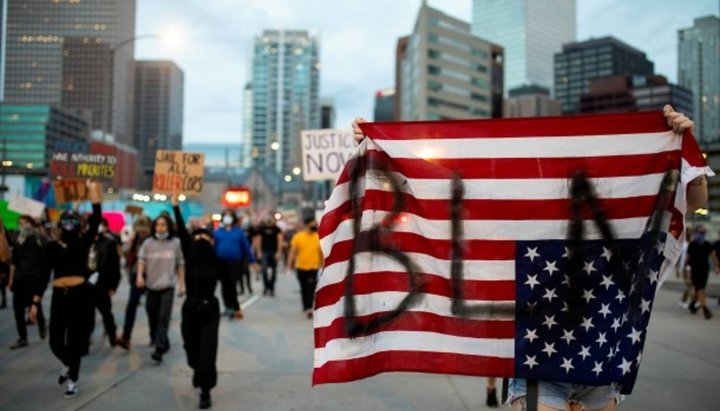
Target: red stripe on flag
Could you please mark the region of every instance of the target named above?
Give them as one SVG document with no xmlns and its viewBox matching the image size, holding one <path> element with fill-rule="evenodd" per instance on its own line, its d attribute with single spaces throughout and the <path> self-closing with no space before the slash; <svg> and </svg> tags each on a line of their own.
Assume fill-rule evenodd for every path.
<svg viewBox="0 0 720 411">
<path fill-rule="evenodd" d="M 446 317 L 431 313 L 407 311 L 391 322 L 384 324 L 372 332 L 372 334 L 389 331 L 412 331 L 433 332 L 460 337 L 501 339 L 514 339 L 515 325 L 514 321 L 484 320 L 476 320 L 453 317 Z M 328 327 L 315 328 L 315 348 L 323 348 L 329 342 L 336 339 L 344 339 L 348 338 L 346 330 L 346 321 L 344 317 L 337 317 Z M 386 313 L 375 313 L 371 315 L 358 317 L 357 320 L 362 323 L 369 322 Z"/>
<path fill-rule="evenodd" d="M 409 277 L 406 272 L 386 271 L 374 271 L 353 276 L 353 296 L 384 292 L 410 292 Z M 486 281 L 474 280 L 464 280 L 462 284 L 463 299 L 474 300 L 515 301 L 515 282 L 507 280 Z M 452 283 L 450 279 L 426 273 L 416 273 L 415 278 L 420 287 L 420 293 L 430 294 L 452 298 Z M 345 295 L 345 281 L 327 285 L 317 291 L 315 309 L 335 304 Z"/>
<path fill-rule="evenodd" d="M 432 240 L 415 233 L 391 232 L 383 236 L 382 240 L 389 244 L 400 245 L 404 252 L 422 253 L 440 259 L 450 259 L 452 244 L 451 240 Z M 473 240 L 464 240 L 463 260 L 515 260 L 515 241 Z M 346 240 L 335 243 L 325 261 L 325 268 L 339 261 L 347 261 L 353 252 L 360 252 L 371 251 L 366 247 L 359 246 L 358 250 L 353 250 L 354 240 Z"/>
<path fill-rule="evenodd" d="M 359 125 L 364 134 L 374 139 L 406 140 L 432 138 L 436 139 L 465 138 L 492 138 L 562 136 L 568 137 L 644 133 L 664 132 L 669 130 L 667 122 L 661 111 L 639 113 L 588 115 L 553 117 L 474 120 L 395 122 L 375 123 L 363 123 Z"/>
<path fill-rule="evenodd" d="M 664 173 L 669 170 L 679 168 L 680 151 L 670 151 L 659 153 L 599 157 L 563 158 L 498 158 L 494 159 L 480 158 L 445 159 L 429 159 L 390 158 L 387 153 L 375 150 L 369 150 L 366 155 L 370 167 L 379 168 L 376 164 L 391 164 L 393 171 L 403 174 L 406 178 L 429 179 L 442 179 L 451 178 L 454 172 L 463 179 L 516 179 L 539 178 L 569 178 L 579 171 L 584 171 L 589 178 L 633 176 Z M 341 184 L 350 180 L 350 171 L 359 159 L 355 158 L 348 162 L 338 179 L 337 184 Z"/>
<path fill-rule="evenodd" d="M 403 372 L 423 372 L 427 373 L 478 376 L 512 377 L 514 373 L 514 359 L 435 352 L 399 351 L 377 353 L 367 357 L 340 361 L 331 361 L 313 371 L 313 385 L 328 383 L 336 383 L 350 381 L 369 377 L 380 373 L 398 371 Z"/>
</svg>

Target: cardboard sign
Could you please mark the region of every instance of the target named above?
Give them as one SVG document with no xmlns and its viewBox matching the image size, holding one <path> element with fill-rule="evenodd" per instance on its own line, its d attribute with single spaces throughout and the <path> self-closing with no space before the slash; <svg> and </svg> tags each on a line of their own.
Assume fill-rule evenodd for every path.
<svg viewBox="0 0 720 411">
<path fill-rule="evenodd" d="M 91 178 L 102 180 L 112 180 L 116 174 L 116 169 L 117 157 L 113 155 L 99 154 L 92 154 L 80 152 L 54 152 L 50 165 L 50 171 L 51 175 L 56 177 L 86 179 Z"/>
<path fill-rule="evenodd" d="M 201 193 L 203 188 L 204 162 L 204 154 L 179 151 L 172 151 L 158 150 L 156 154 L 156 160 L 153 181 L 153 193 L 197 195 Z"/>
<path fill-rule="evenodd" d="M 13 194 L 10 199 L 7 207 L 9 210 L 17 212 L 21 214 L 26 214 L 34 218 L 41 218 L 43 215 L 45 207 L 45 204 L 39 201 L 22 196 L 18 194 Z"/>
<path fill-rule="evenodd" d="M 144 210 L 142 207 L 131 205 L 127 205 L 125 209 L 125 213 L 133 215 L 142 215 Z"/>
<path fill-rule="evenodd" d="M 304 181 L 336 180 L 340 174 L 349 158 L 356 152 L 357 146 L 354 140 L 352 129 L 324 129 L 320 130 L 306 130 L 301 132 L 301 140 Z"/>
<path fill-rule="evenodd" d="M 76 201 L 85 200 L 89 198 L 89 195 L 86 182 L 81 180 L 67 180 L 63 179 L 53 181 L 53 185 L 55 193 L 55 198 L 57 203 L 60 204 Z"/>
</svg>

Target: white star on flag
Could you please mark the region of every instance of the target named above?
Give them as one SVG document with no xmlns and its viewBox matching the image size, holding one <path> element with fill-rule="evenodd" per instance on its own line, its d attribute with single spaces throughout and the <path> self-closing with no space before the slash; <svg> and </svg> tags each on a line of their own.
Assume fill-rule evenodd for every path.
<svg viewBox="0 0 720 411">
<path fill-rule="evenodd" d="M 623 299 L 626 298 L 622 290 L 618 290 L 618 293 L 615 299 L 619 300 L 620 303 L 622 303 Z"/>
<path fill-rule="evenodd" d="M 563 363 L 560 367 L 565 369 L 567 374 L 568 372 L 569 374 L 570 369 L 574 369 L 573 365 L 572 364 L 571 359 L 567 359 L 563 357 Z"/>
<path fill-rule="evenodd" d="M 621 323 L 620 318 L 615 318 L 613 319 L 613 323 L 611 326 L 615 332 L 621 327 Z"/>
<path fill-rule="evenodd" d="M 642 351 L 639 351 L 638 356 L 636 358 L 637 366 L 639 366 L 642 358 Z"/>
<path fill-rule="evenodd" d="M 661 254 L 662 254 L 664 247 L 664 243 L 659 240 L 657 240 L 655 248 L 656 250 L 658 255 Z"/>
<path fill-rule="evenodd" d="M 591 288 L 588 290 L 584 290 L 582 298 L 586 300 L 586 303 L 589 303 L 591 300 L 596 298 L 593 293 Z"/>
<path fill-rule="evenodd" d="M 653 284 L 657 282 L 658 281 L 659 273 L 659 272 L 654 270 L 650 270 L 650 274 L 649 279 L 651 284 Z"/>
<path fill-rule="evenodd" d="M 556 261 L 551 262 L 547 261 L 546 262 L 546 266 L 543 270 L 548 272 L 551 277 L 555 271 L 559 271 L 559 270 L 556 266 Z"/>
<path fill-rule="evenodd" d="M 547 289 L 546 287 L 546 292 L 543 298 L 547 299 L 549 303 L 551 303 L 553 298 L 558 298 L 555 292 L 555 289 Z"/>
<path fill-rule="evenodd" d="M 570 276 L 569 276 L 565 274 L 563 282 L 560 284 L 565 285 L 568 287 L 570 286 Z"/>
<path fill-rule="evenodd" d="M 642 340 L 641 339 L 642 330 L 636 330 L 633 326 L 632 328 L 632 332 L 626 336 L 631 339 L 633 344 L 638 343 Z"/>
<path fill-rule="evenodd" d="M 529 285 L 531 289 L 532 290 L 533 290 L 535 285 L 539 285 L 540 283 L 541 282 L 537 281 L 537 275 L 528 275 L 528 280 L 523 284 Z"/>
<path fill-rule="evenodd" d="M 604 343 L 607 343 L 606 334 L 607 333 L 599 333 L 599 336 L 597 340 L 596 341 L 599 345 L 601 348 Z"/>
<path fill-rule="evenodd" d="M 598 313 L 603 315 L 603 319 L 605 319 L 607 315 L 611 314 L 610 308 L 609 310 L 610 305 L 609 303 L 607 304 L 601 303 L 601 308 Z"/>
<path fill-rule="evenodd" d="M 537 249 L 538 247 L 533 248 L 527 247 L 527 251 L 529 251 L 523 256 L 530 258 L 530 261 L 533 262 L 535 257 L 540 257 L 540 254 L 537 253 Z"/>
<path fill-rule="evenodd" d="M 569 249 L 568 247 L 564 247 L 564 254 L 560 257 L 563 258 L 569 258 Z"/>
<path fill-rule="evenodd" d="M 594 262 L 590 261 L 586 262 L 584 264 L 583 272 L 584 271 L 588 274 L 586 275 L 590 275 L 592 272 L 597 271 L 594 267 Z"/>
<path fill-rule="evenodd" d="M 628 362 L 623 356 L 622 360 L 622 364 L 617 366 L 619 367 L 618 368 L 622 369 L 624 375 L 630 372 L 630 368 L 632 364 L 632 362 Z"/>
<path fill-rule="evenodd" d="M 566 342 L 568 345 L 572 342 L 571 341 L 576 339 L 573 334 L 573 331 L 571 330 L 563 330 L 564 335 L 560 338 L 566 340 Z"/>
<path fill-rule="evenodd" d="M 603 371 L 602 366 L 602 362 L 599 362 L 595 361 L 595 367 L 591 371 L 596 373 L 596 378 Z"/>
<path fill-rule="evenodd" d="M 614 285 L 614 283 L 611 278 L 611 276 L 607 276 L 603 275 L 603 279 L 600 284 L 600 285 L 604 285 L 606 288 L 607 291 L 611 285 Z"/>
<path fill-rule="evenodd" d="M 584 327 L 587 333 L 591 327 L 592 329 L 594 326 L 592 323 L 592 317 L 583 317 L 583 323 L 579 326 Z"/>
<path fill-rule="evenodd" d="M 554 315 L 549 317 L 547 316 L 545 316 L 545 320 L 543 323 L 544 326 L 545 324 L 548 328 L 549 331 L 552 327 L 552 326 L 557 325 L 557 323 L 554 319 L 555 317 Z"/>
<path fill-rule="evenodd" d="M 583 357 L 583 360 L 587 359 L 586 358 L 591 356 L 590 352 L 589 351 L 590 347 L 581 346 L 581 351 L 578 355 Z"/>
<path fill-rule="evenodd" d="M 534 340 L 539 338 L 536 331 L 538 330 L 534 329 L 532 330 L 528 329 L 526 331 L 526 336 L 522 337 L 525 339 L 528 339 L 531 344 Z"/>
<path fill-rule="evenodd" d="M 551 344 L 545 343 L 545 347 L 542 351 L 546 353 L 550 359 L 551 355 L 552 357 L 552 354 L 557 352 L 554 348 L 554 343 Z"/>
<path fill-rule="evenodd" d="M 534 366 L 538 366 L 538 362 L 536 360 L 536 356 L 532 356 L 526 355 L 526 360 L 524 363 L 524 365 L 526 365 L 532 370 Z"/>
<path fill-rule="evenodd" d="M 604 258 L 609 262 L 612 256 L 612 255 L 611 251 L 607 248 L 603 246 L 603 252 L 600 256 Z"/>
<path fill-rule="evenodd" d="M 643 299 L 641 299 L 641 309 L 643 314 L 647 313 L 645 312 L 650 312 L 650 309 L 651 301 Z"/>
</svg>

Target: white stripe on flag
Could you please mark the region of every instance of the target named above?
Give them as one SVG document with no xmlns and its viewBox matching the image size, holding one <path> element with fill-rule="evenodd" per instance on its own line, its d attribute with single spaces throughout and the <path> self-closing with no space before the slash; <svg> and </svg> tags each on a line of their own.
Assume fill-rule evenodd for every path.
<svg viewBox="0 0 720 411">
<path fill-rule="evenodd" d="M 316 368 L 334 360 L 345 360 L 366 357 L 379 352 L 390 351 L 418 351 L 427 352 L 496 357 L 503 358 L 514 358 L 514 339 L 475 338 L 454 336 L 427 332 L 401 331 L 389 331 L 375 334 L 365 337 L 359 337 L 352 339 L 335 339 L 331 341 L 323 348 L 316 348 L 314 354 L 314 364 Z"/>
<path fill-rule="evenodd" d="M 356 315 L 363 316 L 378 313 L 388 312 L 396 307 L 408 294 L 407 292 L 385 291 L 370 294 L 358 295 L 354 297 L 355 301 Z M 411 312 L 424 312 L 452 318 L 458 318 L 451 311 L 452 298 L 430 294 L 423 294 L 419 302 L 407 310 Z M 315 328 L 329 326 L 335 319 L 343 317 L 345 300 L 344 295 L 334 304 L 315 309 Z M 472 307 L 479 306 L 514 306 L 515 300 L 478 300 L 464 299 L 467 305 Z M 470 319 L 477 320 L 489 319 L 514 321 L 514 316 L 505 318 L 503 313 L 496 313 L 489 315 L 480 314 L 471 316 Z"/>
</svg>

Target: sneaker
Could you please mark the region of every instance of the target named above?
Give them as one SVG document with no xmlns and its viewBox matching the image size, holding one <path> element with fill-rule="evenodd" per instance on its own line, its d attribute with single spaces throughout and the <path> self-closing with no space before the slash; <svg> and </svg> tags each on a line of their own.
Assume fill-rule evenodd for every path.
<svg viewBox="0 0 720 411">
<path fill-rule="evenodd" d="M 711 319 L 713 315 L 711 311 L 706 307 L 703 307 L 703 312 L 705 319 Z"/>
<path fill-rule="evenodd" d="M 242 311 L 240 310 L 238 310 L 234 312 L 234 314 L 233 318 L 237 320 L 242 320 L 244 317 L 244 315 Z"/>
<path fill-rule="evenodd" d="M 118 346 L 126 350 L 129 350 L 130 348 L 130 343 L 129 339 L 125 339 L 124 337 L 119 337 L 121 338 L 117 338 L 115 342 L 117 346 Z"/>
<path fill-rule="evenodd" d="M 77 385 L 74 381 L 70 380 L 67 384 L 66 390 L 64 394 L 65 399 L 66 398 L 72 398 L 76 397 L 78 393 L 78 389 Z"/>
<path fill-rule="evenodd" d="M 678 304 L 681 308 L 685 309 L 689 309 L 689 303 L 687 302 L 679 301 Z"/>
<path fill-rule="evenodd" d="M 27 340 L 22 339 L 18 339 L 14 344 L 9 347 L 12 350 L 20 348 L 26 347 L 30 344 L 28 344 Z"/>
<path fill-rule="evenodd" d="M 151 356 L 152 359 L 158 364 L 162 363 L 162 354 L 156 351 Z"/>
<path fill-rule="evenodd" d="M 496 389 L 488 389 L 487 391 L 486 406 L 494 408 L 496 408 L 499 406 L 497 396 Z"/>
<path fill-rule="evenodd" d="M 65 383 L 68 380 L 69 376 L 69 367 L 63 365 L 60 372 L 58 379 L 58 384 L 61 385 Z"/>
<path fill-rule="evenodd" d="M 207 409 L 211 408 L 212 404 L 211 397 L 209 392 L 202 392 L 200 395 L 199 408 L 202 409 Z"/>
<path fill-rule="evenodd" d="M 40 327 L 39 332 L 40 339 L 43 340 L 47 337 L 48 327 L 46 326 L 42 327 Z"/>
</svg>

